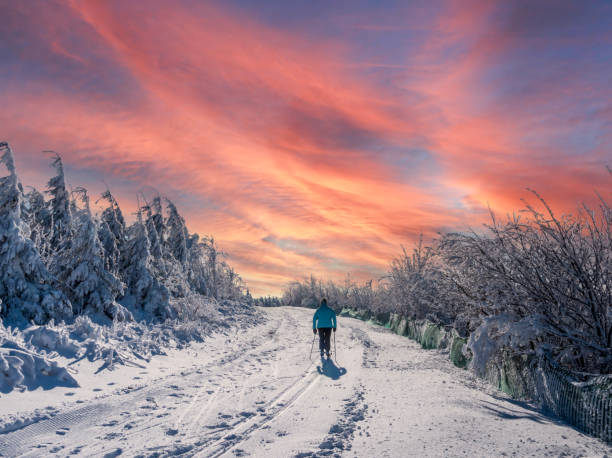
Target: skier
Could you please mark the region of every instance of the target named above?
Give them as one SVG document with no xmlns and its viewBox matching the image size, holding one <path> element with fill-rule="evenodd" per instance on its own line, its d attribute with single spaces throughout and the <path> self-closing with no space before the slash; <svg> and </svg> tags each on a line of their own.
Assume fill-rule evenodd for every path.
<svg viewBox="0 0 612 458">
<path fill-rule="evenodd" d="M 313 315 L 313 333 L 315 334 L 319 333 L 319 347 L 322 359 L 325 352 L 329 360 L 330 357 L 330 340 L 332 329 L 335 333 L 337 325 L 336 314 L 327 304 L 327 300 L 323 298 L 319 307 Z"/>
</svg>

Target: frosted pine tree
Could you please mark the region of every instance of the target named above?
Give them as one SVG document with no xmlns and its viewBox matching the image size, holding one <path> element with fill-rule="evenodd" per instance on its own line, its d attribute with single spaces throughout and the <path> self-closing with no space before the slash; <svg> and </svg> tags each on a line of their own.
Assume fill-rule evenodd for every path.
<svg viewBox="0 0 612 458">
<path fill-rule="evenodd" d="M 49 203 L 52 219 L 52 231 L 50 241 L 51 246 L 57 249 L 62 249 L 64 245 L 70 243 L 71 235 L 71 221 L 72 219 L 70 201 L 70 195 L 66 189 L 63 165 L 61 158 L 58 154 L 53 152 L 55 155 L 51 165 L 56 171 L 56 175 L 48 181 L 46 193 L 51 195 Z"/>
<path fill-rule="evenodd" d="M 160 260 L 163 256 L 162 249 L 162 243 L 160 234 L 163 234 L 163 217 L 161 214 L 161 201 L 157 196 L 151 206 L 145 200 L 145 206 L 142 208 L 146 215 L 145 225 L 146 227 L 146 231 L 149 242 L 151 256 L 156 260 Z"/>
<path fill-rule="evenodd" d="M 165 226 L 167 229 L 167 233 L 166 246 L 168 247 L 168 251 L 181 265 L 185 265 L 187 258 L 187 240 L 189 235 L 185 223 L 184 219 L 178 212 L 173 202 L 168 199 L 166 199 L 168 211 L 168 216 L 165 221 Z"/>
<path fill-rule="evenodd" d="M 58 321 L 66 319 L 72 315 L 71 305 L 63 294 L 55 288 L 54 280 L 45 267 L 33 243 L 29 238 L 29 229 L 22 219 L 21 214 L 24 196 L 15 170 L 13 154 L 8 144 L 3 142 L 0 146 L 0 161 L 8 170 L 8 175 L 0 178 L 0 299 L 3 303 L 2 316 L 10 321 L 25 319 L 41 324 L 53 319 Z"/>
<path fill-rule="evenodd" d="M 133 303 L 134 307 L 141 309 L 150 315 L 162 318 L 172 316 L 169 304 L 169 294 L 167 290 L 154 275 L 151 268 L 151 262 L 152 258 L 149 249 L 149 240 L 146 227 L 142 219 L 142 213 L 139 209 L 137 216 L 137 221 L 128 228 L 127 238 L 124 251 L 122 253 L 124 278 L 127 284 L 127 295 L 126 299 Z"/>
<path fill-rule="evenodd" d="M 164 220 L 164 230 L 165 236 L 163 240 L 163 251 L 168 271 L 168 275 L 165 280 L 166 285 L 174 297 L 185 297 L 192 293 L 188 280 L 187 267 L 187 239 L 189 235 L 184 220 L 177 210 L 175 206 L 170 200 L 166 198 L 168 215 Z"/>
<path fill-rule="evenodd" d="M 219 280 L 220 278 L 218 264 L 218 258 L 224 255 L 218 248 L 213 237 L 211 237 L 204 240 L 207 260 L 206 264 L 207 266 L 207 273 L 209 294 L 216 299 L 219 298 Z"/>
<path fill-rule="evenodd" d="M 186 248 L 184 254 L 181 250 L 181 235 L 184 224 L 175 208 L 175 215 L 170 214 L 169 218 L 164 218 L 163 213 L 162 201 L 160 196 L 156 196 L 150 205 L 147 203 L 144 208 L 147 215 L 146 226 L 152 258 L 151 267 L 155 277 L 159 279 L 166 287 L 172 297 L 184 297 L 191 293 L 184 267 L 180 260 L 175 259 L 174 250 L 180 258 L 186 257 Z M 167 224 L 168 220 L 175 226 L 170 228 Z"/>
<path fill-rule="evenodd" d="M 119 279 L 105 268 L 104 261 L 104 250 L 98 236 L 98 226 L 91 214 L 87 192 L 84 188 L 78 188 L 73 191 L 84 207 L 79 209 L 76 198 L 71 205 L 73 215 L 73 237 L 70 246 L 61 251 L 58 257 L 58 261 L 62 268 L 58 270 L 58 277 L 72 303 L 76 313 L 102 313 L 112 319 L 122 320 L 131 318 L 129 313 L 115 301 L 123 292 L 123 285 Z"/>
<path fill-rule="evenodd" d="M 42 194 L 36 188 L 32 188 L 25 196 L 28 204 L 22 208 L 26 210 L 22 212 L 22 216 L 30 228 L 30 238 L 34 243 L 39 254 L 45 265 L 48 265 L 49 257 L 52 253 L 52 249 L 50 241 L 50 234 L 52 226 L 52 216 L 49 207 Z"/>
<path fill-rule="evenodd" d="M 195 292 L 202 295 L 208 295 L 207 278 L 207 266 L 206 243 L 201 241 L 198 234 L 191 234 L 187 241 L 187 250 L 188 254 L 187 259 L 187 276 L 191 289 Z"/>
<path fill-rule="evenodd" d="M 98 235 L 104 250 L 105 269 L 117 276 L 120 276 L 120 253 L 123 251 L 126 238 L 126 225 L 120 208 L 112 193 L 108 190 L 102 194 L 101 198 L 107 201 L 108 205 L 103 211 L 101 215 L 101 220 Z"/>
</svg>

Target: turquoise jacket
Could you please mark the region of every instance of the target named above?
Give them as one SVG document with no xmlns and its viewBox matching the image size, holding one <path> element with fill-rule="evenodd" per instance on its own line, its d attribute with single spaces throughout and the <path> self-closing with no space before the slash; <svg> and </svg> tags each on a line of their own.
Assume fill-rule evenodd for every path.
<svg viewBox="0 0 612 458">
<path fill-rule="evenodd" d="M 318 308 L 314 314 L 313 319 L 313 329 L 322 328 L 337 328 L 336 314 L 331 308 L 326 305 L 323 305 Z"/>
</svg>

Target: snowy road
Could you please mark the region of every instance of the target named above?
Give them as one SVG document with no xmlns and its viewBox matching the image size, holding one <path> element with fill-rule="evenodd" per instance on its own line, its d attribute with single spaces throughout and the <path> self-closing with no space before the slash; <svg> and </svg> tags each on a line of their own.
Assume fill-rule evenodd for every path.
<svg viewBox="0 0 612 458">
<path fill-rule="evenodd" d="M 418 456 L 603 456 L 612 452 L 606 445 L 506 398 L 477 380 L 469 372 L 453 367 L 446 355 L 421 349 L 408 339 L 353 319 L 340 318 L 337 336 L 338 364 L 320 362 L 315 348 L 312 363 L 308 357 L 313 335 L 310 329 L 311 310 L 274 307 L 263 311 L 270 316 L 266 323 L 239 334 L 213 337 L 203 345 L 190 367 L 150 376 L 146 383 L 121 385 L 98 395 L 67 402 L 50 409 L 50 417 L 0 435 L 0 456 L 82 455 L 87 456 L 263 456 L 267 457 L 340 455 L 353 457 Z M 114 372 L 104 375 L 107 385 L 113 385 Z M 55 396 L 52 389 L 46 396 Z"/>
</svg>

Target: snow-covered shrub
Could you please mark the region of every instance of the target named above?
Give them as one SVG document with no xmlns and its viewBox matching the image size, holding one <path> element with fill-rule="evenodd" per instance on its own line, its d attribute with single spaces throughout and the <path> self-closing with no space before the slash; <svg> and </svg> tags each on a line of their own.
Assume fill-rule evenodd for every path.
<svg viewBox="0 0 612 458">
<path fill-rule="evenodd" d="M 72 333 L 76 338 L 80 340 L 84 340 L 89 339 L 98 340 L 102 339 L 102 328 L 94 323 L 92 321 L 90 317 L 85 315 L 77 316 L 72 326 Z"/>
<path fill-rule="evenodd" d="M 49 353 L 55 352 L 67 358 L 76 357 L 80 351 L 79 345 L 70 337 L 69 332 L 66 326 L 54 326 L 52 322 L 45 326 L 33 326 L 26 329 L 22 333 L 24 342 L 34 348 L 45 351 Z"/>
<path fill-rule="evenodd" d="M 171 301 L 175 314 L 179 321 L 195 321 L 203 319 L 209 320 L 218 314 L 219 303 L 213 298 L 195 294 L 184 298 L 176 298 Z"/>
<path fill-rule="evenodd" d="M 489 233 L 484 235 L 473 233 L 448 235 L 445 244 L 457 267 L 471 273 L 455 276 L 458 286 L 482 315 L 497 315 L 504 312 L 511 313 L 520 319 L 525 318 L 537 320 L 547 337 L 545 343 L 557 360 L 569 367 L 587 371 L 612 373 L 612 213 L 603 199 L 598 212 L 587 210 L 576 216 L 557 217 L 543 199 L 539 199 L 545 211 L 539 212 L 529 205 L 526 210 L 527 218 L 515 216 L 502 223 L 493 218 L 488 228 Z"/>
</svg>

